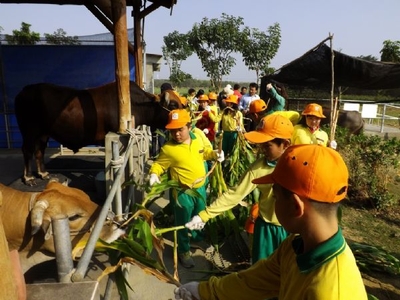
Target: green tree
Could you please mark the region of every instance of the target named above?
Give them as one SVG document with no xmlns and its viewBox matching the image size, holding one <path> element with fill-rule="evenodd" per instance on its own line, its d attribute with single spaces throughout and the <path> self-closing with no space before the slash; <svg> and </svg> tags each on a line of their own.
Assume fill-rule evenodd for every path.
<svg viewBox="0 0 400 300">
<path fill-rule="evenodd" d="M 358 57 L 358 58 L 369 61 L 373 62 L 374 61 L 379 61 L 377 60 L 379 59 L 374 56 L 370 55 L 364 56 L 365 55 L 361 55 L 359 56 Z"/>
<path fill-rule="evenodd" d="M 170 71 L 170 75 L 169 79 L 173 85 L 179 87 L 181 83 L 187 79 L 191 79 L 193 77 L 191 75 L 186 73 L 181 70 L 181 65 L 183 61 L 193 54 L 193 49 L 188 42 L 188 34 L 182 34 L 177 31 L 172 31 L 174 32 L 170 33 L 163 38 L 164 42 L 164 46 L 162 48 L 163 57 L 169 67 Z"/>
<path fill-rule="evenodd" d="M 5 34 L 5 38 L 8 44 L 13 45 L 33 45 L 40 40 L 40 34 L 32 31 L 32 33 L 30 30 L 31 24 L 30 24 L 23 22 L 21 24 L 21 30 L 13 30 L 12 35 Z"/>
<path fill-rule="evenodd" d="M 195 23 L 189 35 L 189 42 L 193 47 L 202 64 L 203 69 L 207 74 L 210 79 L 212 87 L 220 89 L 223 76 L 230 74 L 232 67 L 235 65 L 236 59 L 231 55 L 235 52 L 239 52 L 245 36 L 240 27 L 243 26 L 243 18 L 231 16 L 223 13 L 221 19 L 212 19 L 204 18 L 200 24 Z"/>
<path fill-rule="evenodd" d="M 60 28 L 52 34 L 49 34 L 45 33 L 44 35 L 47 43 L 49 44 L 58 45 L 79 45 L 80 43 L 77 36 L 67 36 L 67 33 L 62 29 Z"/>
<path fill-rule="evenodd" d="M 242 45 L 243 45 L 242 51 L 243 60 L 248 69 L 256 71 L 257 84 L 258 82 L 259 84 L 260 76 L 269 74 L 274 71 L 269 66 L 271 61 L 277 53 L 281 42 L 281 31 L 279 23 L 275 23 L 272 27 L 271 25 L 265 33 L 256 28 L 250 28 L 246 27 L 244 30 L 246 37 Z"/>
<path fill-rule="evenodd" d="M 381 51 L 380 50 L 381 56 L 381 61 L 384 62 L 392 62 L 399 63 L 400 61 L 400 41 L 395 41 L 385 40 L 383 43 L 383 47 Z"/>
</svg>

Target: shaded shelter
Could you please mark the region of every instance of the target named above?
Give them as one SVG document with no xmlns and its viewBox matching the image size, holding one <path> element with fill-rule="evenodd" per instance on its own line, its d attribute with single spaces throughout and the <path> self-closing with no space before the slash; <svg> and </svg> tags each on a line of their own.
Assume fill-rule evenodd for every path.
<svg viewBox="0 0 400 300">
<path fill-rule="evenodd" d="M 359 58 L 353 57 L 337 51 L 333 50 L 334 56 L 334 80 L 335 86 L 352 87 L 362 89 L 391 89 L 400 88 L 400 63 L 378 62 L 369 61 Z M 283 66 L 273 74 L 264 76 L 261 81 L 263 86 L 272 81 L 276 81 L 290 85 L 324 88 L 330 88 L 332 81 L 331 58 L 331 48 L 323 42 L 310 50 L 300 57 Z"/>
</svg>

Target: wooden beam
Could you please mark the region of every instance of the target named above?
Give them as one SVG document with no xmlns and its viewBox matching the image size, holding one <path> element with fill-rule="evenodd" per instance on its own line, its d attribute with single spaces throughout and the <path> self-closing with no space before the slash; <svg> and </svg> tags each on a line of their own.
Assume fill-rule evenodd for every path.
<svg viewBox="0 0 400 300">
<path fill-rule="evenodd" d="M 135 1 L 133 9 L 134 29 L 134 46 L 135 68 L 135 80 L 138 85 L 142 88 L 143 88 L 143 51 L 141 31 L 140 5 L 140 1 Z"/>
<path fill-rule="evenodd" d="M 104 12 L 98 7 L 92 4 L 85 4 L 86 8 L 106 27 L 108 31 L 114 35 L 114 26 L 112 21 L 111 20 L 111 15 L 108 15 Z M 130 54 L 134 56 L 135 50 L 134 52 L 134 47 L 128 40 L 128 50 Z"/>
<path fill-rule="evenodd" d="M 126 7 L 126 0 L 111 0 L 111 7 L 114 26 L 114 38 L 116 62 L 116 77 L 117 89 L 119 100 L 119 133 L 126 133 L 127 126 L 131 119 L 130 94 L 130 76 L 129 67 L 128 44 L 127 28 Z"/>
</svg>

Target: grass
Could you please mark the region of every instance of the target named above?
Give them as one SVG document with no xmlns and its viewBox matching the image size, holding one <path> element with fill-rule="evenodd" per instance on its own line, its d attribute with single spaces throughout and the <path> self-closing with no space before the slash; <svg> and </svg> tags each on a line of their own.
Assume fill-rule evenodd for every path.
<svg viewBox="0 0 400 300">
<path fill-rule="evenodd" d="M 400 176 L 396 174 L 397 170 L 389 168 L 386 173 L 388 180 L 387 187 L 390 193 L 395 195 L 398 204 L 385 210 L 368 209 L 364 208 L 357 202 L 350 199 L 344 202 L 342 208 L 342 217 L 341 224 L 344 236 L 350 245 L 354 242 L 360 243 L 382 248 L 398 259 L 400 259 L 400 244 L 399 240 L 400 234 Z M 370 271 L 362 274 L 366 288 L 368 293 L 380 300 L 385 300 L 400 299 L 400 280 L 399 276 L 392 275 L 382 271 Z"/>
<path fill-rule="evenodd" d="M 342 228 L 344 236 L 350 245 L 354 242 L 381 247 L 400 260 L 400 245 L 399 241 L 400 233 L 400 207 L 394 208 L 390 213 L 386 212 L 378 212 L 374 210 L 368 210 L 354 207 L 348 203 L 343 206 Z M 368 293 L 376 297 L 375 299 L 384 300 L 391 300 L 400 299 L 400 280 L 399 276 L 392 275 L 385 272 L 375 271 L 363 272 L 362 276 Z"/>
</svg>

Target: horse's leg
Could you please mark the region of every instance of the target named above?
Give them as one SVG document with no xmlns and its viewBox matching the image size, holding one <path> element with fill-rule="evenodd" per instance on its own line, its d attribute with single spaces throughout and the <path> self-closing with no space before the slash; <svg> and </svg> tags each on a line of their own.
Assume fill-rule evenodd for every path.
<svg viewBox="0 0 400 300">
<path fill-rule="evenodd" d="M 32 173 L 31 162 L 32 164 L 33 148 L 34 150 L 33 143 L 30 141 L 29 143 L 25 141 L 24 141 L 22 146 L 22 150 L 24 161 L 24 173 L 22 179 L 25 184 L 31 186 L 36 185 L 35 178 Z"/>
<path fill-rule="evenodd" d="M 45 168 L 44 161 L 45 150 L 47 145 L 48 139 L 48 137 L 41 137 L 41 138 L 37 140 L 35 147 L 35 159 L 37 170 L 37 172 L 40 178 L 46 180 L 50 179 L 50 175 L 49 174 L 46 170 Z"/>
</svg>

